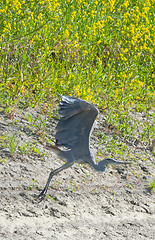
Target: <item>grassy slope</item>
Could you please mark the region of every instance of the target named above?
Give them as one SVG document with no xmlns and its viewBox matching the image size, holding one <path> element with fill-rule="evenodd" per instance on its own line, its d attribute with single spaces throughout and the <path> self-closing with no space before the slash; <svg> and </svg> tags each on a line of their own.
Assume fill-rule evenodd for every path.
<svg viewBox="0 0 155 240">
<path fill-rule="evenodd" d="M 154 81 L 154 29 L 154 8 L 153 1 L 106 1 L 63 1 L 54 1 L 50 0 L 44 1 L 16 1 L 8 0 L 2 1 L 0 10 L 1 16 L 0 21 L 1 25 L 0 34 L 0 68 L 2 109 L 8 112 L 13 112 L 16 107 L 25 108 L 29 106 L 34 106 L 41 105 L 44 111 L 49 115 L 53 106 L 54 100 L 59 99 L 62 94 L 74 95 L 90 101 L 97 104 L 100 109 L 104 111 L 106 116 L 105 127 L 116 134 L 121 135 L 127 140 L 132 141 L 136 139 L 146 146 L 150 146 L 154 138 L 153 109 L 154 91 L 153 87 Z M 139 112 L 143 112 L 145 120 L 143 122 L 138 116 Z"/>
</svg>

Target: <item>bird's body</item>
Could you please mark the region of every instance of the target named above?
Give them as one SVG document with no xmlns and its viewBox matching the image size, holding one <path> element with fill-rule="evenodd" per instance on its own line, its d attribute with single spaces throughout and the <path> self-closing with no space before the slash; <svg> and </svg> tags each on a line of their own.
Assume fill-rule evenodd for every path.
<svg viewBox="0 0 155 240">
<path fill-rule="evenodd" d="M 71 166 L 75 163 L 85 164 L 86 163 L 88 164 L 97 171 L 101 172 L 105 171 L 106 164 L 127 164 L 130 162 L 124 162 L 115 160 L 111 158 L 103 160 L 101 160 L 97 165 L 90 151 L 89 144 L 89 139 L 92 127 L 95 120 L 98 114 L 98 111 L 96 107 L 86 101 L 73 97 L 63 96 L 59 106 L 58 112 L 60 116 L 60 119 L 56 127 L 56 134 L 55 136 L 56 142 L 55 146 L 46 146 L 46 148 L 51 150 L 57 154 L 57 156 L 66 163 L 56 170 L 51 171 L 48 179 L 44 189 L 39 195 L 38 197 L 45 196 L 50 182 L 52 177 L 57 174 L 61 171 Z M 67 149 L 63 150 L 58 147 L 62 146 Z"/>
</svg>

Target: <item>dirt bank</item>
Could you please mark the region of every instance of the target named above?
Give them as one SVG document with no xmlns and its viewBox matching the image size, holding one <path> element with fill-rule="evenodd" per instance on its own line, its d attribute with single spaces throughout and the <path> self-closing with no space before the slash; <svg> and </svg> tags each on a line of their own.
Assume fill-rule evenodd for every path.
<svg viewBox="0 0 155 240">
<path fill-rule="evenodd" d="M 71 239 L 76 240 L 82 239 L 86 240 L 115 239 L 142 239 L 153 240 L 155 236 L 155 194 L 148 189 L 148 183 L 152 181 L 154 177 L 154 158 L 153 153 L 148 150 L 137 148 L 131 145 L 127 145 L 132 157 L 132 165 L 119 167 L 109 166 L 105 173 L 97 173 L 88 166 L 83 166 L 75 164 L 73 167 L 62 172 L 53 178 L 48 191 L 48 196 L 40 203 L 35 197 L 45 185 L 50 170 L 61 166 L 62 162 L 58 160 L 54 154 L 45 149 L 41 144 L 37 142 L 38 133 L 31 119 L 27 117 L 31 112 L 35 117 L 38 113 L 32 109 L 23 114 L 17 111 L 13 117 L 7 116 L 0 112 L 0 127 L 1 135 L 5 137 L 1 140 L 0 153 L 1 160 L 0 169 L 0 239 L 17 240 L 42 239 L 67 240 Z M 104 131 L 101 121 L 102 115 L 95 129 L 91 141 L 91 146 L 95 148 L 97 154 L 100 147 L 103 153 L 106 148 L 105 144 L 98 145 L 97 131 Z M 16 133 L 15 137 L 18 141 L 18 146 L 11 156 L 8 141 L 5 136 L 11 136 Z M 56 122 L 53 118 L 46 122 L 47 128 L 43 129 L 49 136 L 53 134 Z"/>
</svg>

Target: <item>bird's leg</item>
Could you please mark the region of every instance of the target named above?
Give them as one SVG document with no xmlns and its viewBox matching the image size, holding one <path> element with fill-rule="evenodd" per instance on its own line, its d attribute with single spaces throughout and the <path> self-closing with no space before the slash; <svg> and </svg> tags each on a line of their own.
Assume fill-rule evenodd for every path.
<svg viewBox="0 0 155 240">
<path fill-rule="evenodd" d="M 70 162 L 68 162 L 64 164 L 60 167 L 50 172 L 49 177 L 45 186 L 41 193 L 38 195 L 38 198 L 43 197 L 45 197 L 46 194 L 51 180 L 53 176 L 57 174 L 61 171 L 66 169 L 73 165 L 74 161 Z"/>
</svg>

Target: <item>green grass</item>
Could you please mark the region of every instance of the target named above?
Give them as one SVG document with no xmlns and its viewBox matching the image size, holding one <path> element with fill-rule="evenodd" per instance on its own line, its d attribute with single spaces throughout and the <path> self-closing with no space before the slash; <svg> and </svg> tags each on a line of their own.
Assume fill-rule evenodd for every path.
<svg viewBox="0 0 155 240">
<path fill-rule="evenodd" d="M 19 150 L 20 154 L 35 155 L 42 157 L 44 157 L 46 154 L 41 150 L 39 149 L 41 148 L 35 147 L 37 146 L 33 143 L 29 143 L 31 142 L 25 143 L 24 142 L 19 146 Z"/>
<path fill-rule="evenodd" d="M 8 145 L 11 156 L 12 154 L 13 156 L 16 151 L 18 147 L 18 142 L 16 138 L 17 138 L 17 135 L 15 134 L 13 134 L 9 136 L 7 140 L 8 141 Z"/>
<path fill-rule="evenodd" d="M 149 183 L 148 187 L 151 191 L 155 191 L 155 180 L 154 180 L 150 183 Z"/>
<path fill-rule="evenodd" d="M 15 1 L 11 0 L 2 0 L 0 10 L 0 84 L 1 94 L 0 92 L 1 108 L 6 112 L 13 111 L 17 107 L 23 108 L 41 106 L 44 114 L 49 113 L 55 104 L 55 100 L 60 100 L 62 94 L 77 96 L 96 104 L 104 112 L 107 117 L 105 122 L 106 128 L 115 132 L 127 139 L 133 139 L 136 137 L 147 145 L 154 139 L 155 125 L 150 120 L 150 116 L 153 116 L 153 103 L 155 94 L 154 89 L 154 30 L 155 32 L 154 15 L 155 9 L 152 0 L 143 1 L 116 1 L 112 0 L 98 1 L 89 0 L 71 1 L 56 1 L 50 0 L 42 1 L 30 0 L 32 1 L 19 0 Z M 142 111 L 146 121 L 130 116 L 133 114 L 137 114 Z"/>
</svg>

